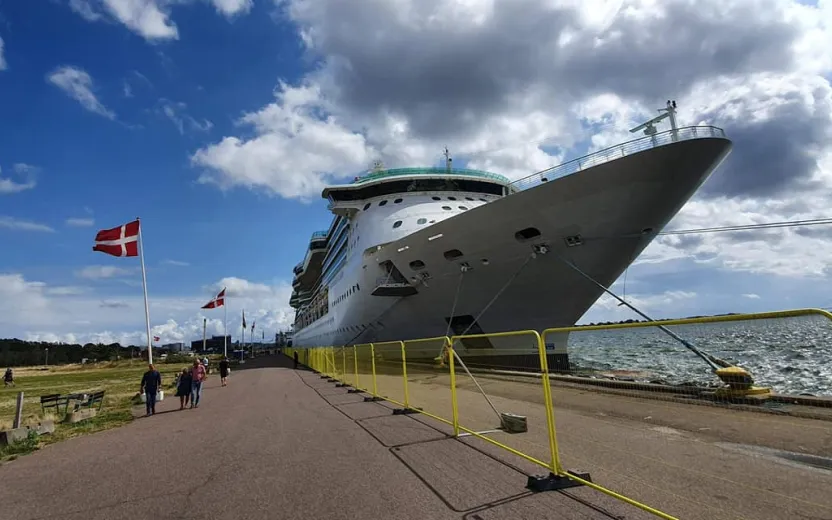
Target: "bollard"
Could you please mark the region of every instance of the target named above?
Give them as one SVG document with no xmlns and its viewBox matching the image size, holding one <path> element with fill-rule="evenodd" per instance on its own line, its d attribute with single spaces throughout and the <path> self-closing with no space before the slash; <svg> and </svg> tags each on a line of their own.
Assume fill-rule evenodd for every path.
<svg viewBox="0 0 832 520">
<path fill-rule="evenodd" d="M 17 396 L 16 410 L 14 419 L 13 428 L 16 429 L 21 427 L 23 406 L 24 392 L 20 391 Z"/>
</svg>

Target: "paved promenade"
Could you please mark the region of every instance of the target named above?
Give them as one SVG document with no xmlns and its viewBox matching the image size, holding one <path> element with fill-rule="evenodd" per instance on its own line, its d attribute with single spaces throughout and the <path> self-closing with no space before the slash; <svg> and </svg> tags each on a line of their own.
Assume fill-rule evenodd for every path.
<svg viewBox="0 0 832 520">
<path fill-rule="evenodd" d="M 24 520 L 53 518 L 62 520 L 221 519 L 436 519 L 561 518 L 566 519 L 649 518 L 646 514 L 585 488 L 562 493 L 532 494 L 524 489 L 524 474 L 442 434 L 413 416 L 392 416 L 388 404 L 368 403 L 309 372 L 292 370 L 286 357 L 272 356 L 258 359 L 231 375 L 229 387 L 221 388 L 217 375 L 210 375 L 199 409 L 178 411 L 178 399 L 170 398 L 159 404 L 155 417 L 137 419 L 129 426 L 56 444 L 0 467 L 0 519 Z"/>
</svg>

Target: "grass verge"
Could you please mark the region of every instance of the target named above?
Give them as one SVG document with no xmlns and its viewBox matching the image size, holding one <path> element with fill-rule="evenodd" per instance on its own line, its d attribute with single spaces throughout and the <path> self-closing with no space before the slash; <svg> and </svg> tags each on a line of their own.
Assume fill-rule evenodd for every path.
<svg viewBox="0 0 832 520">
<path fill-rule="evenodd" d="M 0 388 L 0 430 L 11 428 L 14 417 L 17 395 L 20 390 L 24 392 L 22 423 L 31 427 L 47 419 L 55 421 L 56 428 L 54 433 L 40 436 L 32 435 L 23 442 L 0 448 L 0 462 L 11 460 L 36 450 L 40 447 L 81 435 L 93 433 L 124 425 L 133 420 L 131 409 L 134 405 L 134 398 L 139 391 L 142 374 L 147 370 L 147 366 L 139 361 L 126 360 L 89 365 L 69 365 L 54 367 L 22 367 L 15 370 L 16 387 Z M 50 394 L 88 393 L 98 390 L 106 390 L 103 407 L 96 417 L 74 424 L 63 424 L 54 414 L 44 413 L 40 405 L 40 396 Z M 163 387 L 166 393 L 173 393 L 171 385 L 175 376 L 187 363 L 160 363 L 155 366 L 162 373 Z"/>
</svg>

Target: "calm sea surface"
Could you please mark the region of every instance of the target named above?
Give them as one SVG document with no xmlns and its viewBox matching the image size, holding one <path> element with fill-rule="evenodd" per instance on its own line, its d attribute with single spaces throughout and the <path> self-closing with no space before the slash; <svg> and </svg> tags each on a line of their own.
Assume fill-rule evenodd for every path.
<svg viewBox="0 0 832 520">
<path fill-rule="evenodd" d="M 703 351 L 742 367 L 751 372 L 758 385 L 770 386 L 778 393 L 823 395 L 832 397 L 832 321 L 822 317 L 808 317 L 678 326 L 668 328 Z M 577 332 L 570 333 L 569 344 L 570 360 L 580 368 L 599 370 L 630 370 L 644 372 L 634 377 L 639 380 L 661 380 L 670 383 L 694 382 L 704 384 L 716 381 L 709 367 L 697 356 L 678 342 L 655 327 L 648 328 Z"/>
</svg>

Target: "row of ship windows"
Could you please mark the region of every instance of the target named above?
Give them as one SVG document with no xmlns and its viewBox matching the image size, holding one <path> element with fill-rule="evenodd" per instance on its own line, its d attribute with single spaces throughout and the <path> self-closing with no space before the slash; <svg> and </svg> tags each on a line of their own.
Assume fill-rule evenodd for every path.
<svg viewBox="0 0 832 520">
<path fill-rule="evenodd" d="M 541 234 L 537 228 L 529 227 L 515 233 L 515 239 L 520 242 L 524 242 L 539 237 Z M 451 249 L 443 253 L 444 258 L 449 261 L 452 261 L 463 256 L 463 253 L 457 249 Z M 414 260 L 409 263 L 410 268 L 415 271 L 423 270 L 426 266 L 425 262 L 418 260 Z M 485 265 L 489 264 L 487 259 L 482 259 L 481 262 Z M 576 236 L 576 240 L 580 241 L 580 237 Z"/>
<path fill-rule="evenodd" d="M 478 200 L 482 202 L 488 202 L 485 198 L 481 198 L 475 199 L 471 197 L 464 197 L 465 200 L 472 201 Z M 378 204 L 379 207 L 384 206 L 389 202 L 386 200 L 381 200 Z M 367 211 L 372 205 L 372 203 L 366 203 L 362 210 Z M 449 196 L 445 199 L 452 201 L 458 200 L 457 197 Z M 402 202 L 404 200 L 401 198 L 396 198 L 393 203 L 397 204 Z M 438 201 L 442 200 L 442 198 L 437 196 L 433 196 L 431 200 Z M 443 205 L 443 209 L 451 210 L 451 208 Z M 467 208 L 460 206 L 460 209 L 467 209 Z"/>
<path fill-rule="evenodd" d="M 399 220 L 394 222 L 392 226 L 394 229 L 400 227 L 404 221 Z M 423 225 L 428 222 L 426 218 L 420 218 L 416 221 L 418 225 Z M 450 211 L 453 209 L 449 206 L 442 206 L 442 210 Z M 462 206 L 457 207 L 464 212 L 470 208 Z"/>
</svg>

